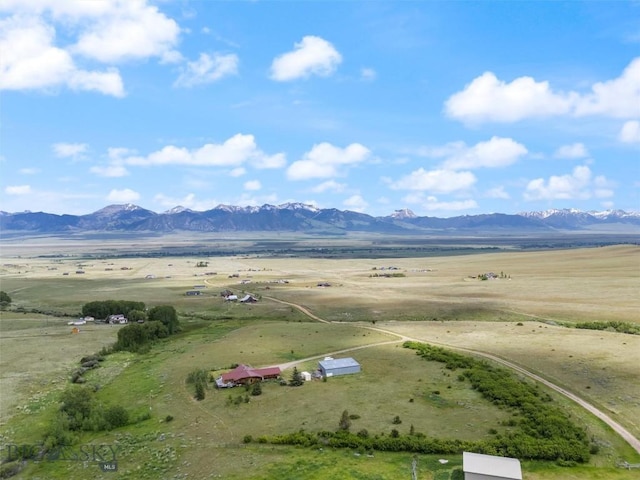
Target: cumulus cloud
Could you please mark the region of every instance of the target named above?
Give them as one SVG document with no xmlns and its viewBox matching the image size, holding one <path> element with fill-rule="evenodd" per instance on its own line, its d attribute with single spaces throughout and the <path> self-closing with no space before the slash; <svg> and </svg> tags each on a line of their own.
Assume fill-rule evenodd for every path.
<svg viewBox="0 0 640 480">
<path fill-rule="evenodd" d="M 370 155 L 370 150 L 358 143 L 353 143 L 344 148 L 337 147 L 324 141 L 323 143 L 314 145 L 310 151 L 304 154 L 302 159 L 292 163 L 287 170 L 287 178 L 294 180 L 301 180 L 315 178 L 329 178 L 341 175 L 345 168 L 352 165 L 366 161 Z"/>
<path fill-rule="evenodd" d="M 485 194 L 485 197 L 489 198 L 504 199 L 510 199 L 510 196 L 508 192 L 506 192 L 503 186 L 499 186 L 488 190 Z"/>
<path fill-rule="evenodd" d="M 262 187 L 261 182 L 258 180 L 252 180 L 245 182 L 243 186 L 244 190 L 251 191 L 256 191 L 261 189 Z"/>
<path fill-rule="evenodd" d="M 526 147 L 510 138 L 503 138 L 494 136 L 489 141 L 476 143 L 473 147 L 468 147 L 462 142 L 451 144 L 445 161 L 443 165 L 444 169 L 452 170 L 482 168 L 495 168 L 508 166 L 518 161 L 518 159 L 528 153 Z"/>
<path fill-rule="evenodd" d="M 469 210 L 477 208 L 478 206 L 475 200 L 469 199 L 463 200 L 441 201 L 438 197 L 431 195 L 425 195 L 424 192 L 412 192 L 404 197 L 402 200 L 408 204 L 417 205 L 425 211 L 452 212 L 463 210 Z"/>
<path fill-rule="evenodd" d="M 636 117 L 640 101 L 640 57 L 631 61 L 619 77 L 608 81 L 594 83 L 589 93 L 567 92 L 555 92 L 547 81 L 537 81 L 530 76 L 519 77 L 509 83 L 499 79 L 491 72 L 486 72 L 473 80 L 461 91 L 454 94 L 445 102 L 445 111 L 448 116 L 469 123 L 494 122 L 514 122 L 529 118 L 569 115 L 577 117 L 592 115 L 600 115 L 621 118 Z"/>
<path fill-rule="evenodd" d="M 619 140 L 624 143 L 640 143 L 640 121 L 636 120 L 632 120 L 625 122 L 619 134 Z"/>
<path fill-rule="evenodd" d="M 582 200 L 594 197 L 601 198 L 609 197 L 613 195 L 613 183 L 608 180 L 603 176 L 598 176 L 594 177 L 589 167 L 584 165 L 575 167 L 570 174 L 556 176 L 552 176 L 547 180 L 540 178 L 532 180 L 528 183 L 524 195 L 525 200 L 571 200 L 575 199 Z"/>
<path fill-rule="evenodd" d="M 35 17 L 26 17 L 16 15 L 0 20 L 0 49 L 3 53 L 0 57 L 0 90 L 39 90 L 66 87 L 72 90 L 93 91 L 121 98 L 125 94 L 122 79 L 117 69 L 109 68 L 104 71 L 88 71 L 77 67 L 69 52 L 54 45 L 55 35 L 54 27 Z"/>
<path fill-rule="evenodd" d="M 5 193 L 9 195 L 27 195 L 31 194 L 32 191 L 30 185 L 16 185 L 14 186 L 6 186 L 5 189 Z"/>
<path fill-rule="evenodd" d="M 589 94 L 579 97 L 575 109 L 575 116 L 596 115 L 604 115 L 619 118 L 637 117 L 640 103 L 640 56 L 629 64 L 618 78 L 603 82 L 594 83 Z"/>
<path fill-rule="evenodd" d="M 324 76 L 328 76 L 335 72 L 336 68 L 342 62 L 342 56 L 331 43 L 317 36 L 305 36 L 300 43 L 295 43 L 293 51 L 282 54 L 274 59 L 271 66 L 271 79 L 278 81 L 289 81 L 301 78 L 307 78 L 312 75 Z"/>
<path fill-rule="evenodd" d="M 377 75 L 377 73 L 374 69 L 370 68 L 362 68 L 360 73 L 361 75 L 361 79 L 367 81 L 372 81 L 376 79 Z"/>
<path fill-rule="evenodd" d="M 509 83 L 500 80 L 491 72 L 486 72 L 480 76 L 476 78 L 461 91 L 451 96 L 445 103 L 445 110 L 448 116 L 467 122 L 478 123 L 487 121 L 500 122 L 514 122 L 530 117 L 542 117 L 554 115 L 565 114 L 569 112 L 573 99 L 570 95 L 552 92 L 548 82 L 538 82 L 531 77 L 520 77 Z"/>
<path fill-rule="evenodd" d="M 101 166 L 94 166 L 90 168 L 90 172 L 102 177 L 123 177 L 129 175 L 129 171 L 122 165 L 111 164 L 113 165 Z"/>
<path fill-rule="evenodd" d="M 173 85 L 177 87 L 190 87 L 214 82 L 226 76 L 237 74 L 239 60 L 236 54 L 221 55 L 216 53 L 211 56 L 205 53 L 201 53 L 199 59 L 193 62 L 189 62 L 183 67 L 182 72 Z"/>
<path fill-rule="evenodd" d="M 476 178 L 474 174 L 468 171 L 456 171 L 439 169 L 427 171 L 423 168 L 419 168 L 390 185 L 392 189 L 401 190 L 406 190 L 425 191 L 435 193 L 448 193 L 461 190 L 465 190 L 473 186 L 476 182 Z"/>
<path fill-rule="evenodd" d="M 351 196 L 343 201 L 343 205 L 349 210 L 359 212 L 363 212 L 367 208 L 369 204 L 365 201 L 361 195 L 357 194 Z"/>
<path fill-rule="evenodd" d="M 51 146 L 55 155 L 60 158 L 77 158 L 86 153 L 88 149 L 88 145 L 83 143 L 56 143 Z"/>
<path fill-rule="evenodd" d="M 17 0 L 5 0 L 0 7 L 0 11 L 7 12 L 10 16 L 0 22 L 0 49 L 3 53 L 0 66 L 0 88 L 9 90 L 52 89 L 63 87 L 81 91 L 93 91 L 117 97 L 126 95 L 119 71 L 112 65 L 129 60 L 143 60 L 154 57 L 159 58 L 161 62 L 178 62 L 183 58 L 175 48 L 179 40 L 180 29 L 177 23 L 145 0 L 130 1 L 123 0 L 74 2 L 54 0 L 40 0 L 28 2 Z M 86 70 L 77 65 L 82 58 L 107 64 L 106 70 Z M 56 41 L 56 27 L 65 28 L 65 46 Z"/>
<path fill-rule="evenodd" d="M 329 191 L 331 192 L 338 193 L 342 192 L 346 189 L 347 185 L 343 183 L 339 183 L 334 180 L 330 180 L 323 182 L 316 186 L 311 189 L 312 192 L 317 193 L 321 193 Z"/>
<path fill-rule="evenodd" d="M 236 134 L 221 144 L 206 144 L 201 147 L 192 150 L 182 147 L 171 145 L 166 146 L 161 149 L 146 156 L 131 156 L 121 159 L 126 165 L 136 166 L 186 165 L 208 167 L 241 167 L 247 162 L 257 168 L 280 168 L 287 162 L 284 154 L 267 155 L 258 148 L 253 135 Z"/>
<path fill-rule="evenodd" d="M 127 203 L 139 200 L 141 198 L 139 193 L 127 188 L 119 190 L 115 189 L 111 190 L 106 198 L 109 202 L 123 203 Z"/>
<path fill-rule="evenodd" d="M 575 144 L 565 145 L 560 147 L 555 151 L 554 156 L 555 158 L 566 159 L 576 159 L 588 157 L 589 153 L 585 146 L 581 143 L 573 143 Z"/>
<path fill-rule="evenodd" d="M 76 43 L 70 48 L 74 53 L 106 63 L 112 63 L 135 59 L 144 59 L 152 57 L 158 57 L 163 61 L 170 62 L 180 60 L 180 55 L 174 48 L 177 44 L 179 37 L 180 29 L 176 22 L 159 11 L 157 7 L 147 4 L 147 0 L 137 1 L 118 0 L 113 2 L 106 2 L 112 7 L 99 16 L 84 16 L 89 22 L 82 30 Z"/>
</svg>

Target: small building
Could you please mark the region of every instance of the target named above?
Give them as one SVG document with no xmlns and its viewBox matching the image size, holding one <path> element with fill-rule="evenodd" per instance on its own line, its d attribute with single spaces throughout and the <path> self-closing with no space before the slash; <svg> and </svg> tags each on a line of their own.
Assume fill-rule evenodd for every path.
<svg viewBox="0 0 640 480">
<path fill-rule="evenodd" d="M 326 358 L 318 363 L 318 369 L 323 377 L 329 377 L 348 374 L 358 373 L 362 370 L 360 364 L 355 359 L 348 357 L 350 358 L 342 358 L 338 359 Z"/>
<path fill-rule="evenodd" d="M 185 295 L 190 296 L 198 296 L 202 295 L 202 292 L 198 290 L 190 290 L 185 292 Z"/>
<path fill-rule="evenodd" d="M 227 301 L 236 301 L 238 300 L 238 296 L 234 294 L 232 294 L 225 297 L 226 302 Z"/>
<path fill-rule="evenodd" d="M 520 462 L 518 459 L 512 458 L 467 452 L 463 452 L 463 471 L 465 480 L 522 480 L 522 475 Z"/>
<path fill-rule="evenodd" d="M 125 314 L 114 314 L 108 316 L 107 321 L 108 324 L 126 324 L 128 323 L 128 319 L 123 315 Z"/>
<path fill-rule="evenodd" d="M 258 300 L 254 297 L 251 295 L 247 294 L 242 298 L 238 300 L 242 303 L 256 303 Z"/>
<path fill-rule="evenodd" d="M 216 385 L 220 388 L 227 388 L 242 385 L 252 384 L 270 379 L 276 379 L 280 377 L 281 371 L 279 367 L 271 367 L 256 369 L 246 365 L 238 365 L 236 368 L 220 376 L 216 381 Z"/>
<path fill-rule="evenodd" d="M 304 371 L 300 373 L 303 380 L 306 381 L 311 381 L 312 377 L 311 373 L 306 371 Z"/>
</svg>

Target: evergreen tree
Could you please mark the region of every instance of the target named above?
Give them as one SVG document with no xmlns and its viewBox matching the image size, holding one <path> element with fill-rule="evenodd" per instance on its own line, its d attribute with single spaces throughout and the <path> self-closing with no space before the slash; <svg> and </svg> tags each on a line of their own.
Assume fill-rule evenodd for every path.
<svg viewBox="0 0 640 480">
<path fill-rule="evenodd" d="M 351 421 L 347 410 L 344 410 L 341 417 L 339 424 L 339 429 L 344 431 L 348 431 L 349 430 L 351 425 Z"/>
<path fill-rule="evenodd" d="M 290 386 L 299 386 L 303 385 L 304 381 L 301 374 L 298 370 L 297 367 L 294 367 L 291 379 L 289 383 Z"/>
</svg>

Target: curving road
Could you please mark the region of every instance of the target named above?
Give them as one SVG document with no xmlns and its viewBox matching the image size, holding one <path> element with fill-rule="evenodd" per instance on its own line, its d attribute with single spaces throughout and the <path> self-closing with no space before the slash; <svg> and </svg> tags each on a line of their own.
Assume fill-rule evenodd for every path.
<svg viewBox="0 0 640 480">
<path fill-rule="evenodd" d="M 354 326 L 387 334 L 400 338 L 394 341 L 382 342 L 332 352 L 278 365 L 283 370 L 304 362 L 329 355 L 344 353 L 365 348 L 397 343 L 407 341 L 426 342 L 469 353 L 486 358 L 505 366 L 534 380 L 541 383 L 573 401 L 591 413 L 604 422 L 623 438 L 636 452 L 640 454 L 640 441 L 625 428 L 605 413 L 580 397 L 538 375 L 533 373 L 518 365 L 491 354 L 475 350 L 447 345 L 443 343 L 409 337 L 397 333 L 383 328 L 350 324 Z M 276 302 L 292 306 L 311 318 L 322 323 L 334 324 L 339 322 L 331 322 L 321 318 L 311 312 L 305 307 L 294 303 L 288 302 L 271 297 L 263 297 Z"/>
</svg>

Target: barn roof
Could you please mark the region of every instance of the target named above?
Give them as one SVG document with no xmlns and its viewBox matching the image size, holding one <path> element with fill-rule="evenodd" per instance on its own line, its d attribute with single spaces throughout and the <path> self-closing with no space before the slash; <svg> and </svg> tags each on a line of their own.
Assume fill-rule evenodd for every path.
<svg viewBox="0 0 640 480">
<path fill-rule="evenodd" d="M 520 463 L 518 459 L 481 454 L 467 452 L 463 452 L 463 469 L 465 473 L 471 473 L 487 475 L 494 477 L 517 480 L 522 480 L 522 475 Z"/>
<path fill-rule="evenodd" d="M 221 375 L 222 379 L 225 383 L 231 381 L 236 381 L 248 378 L 262 378 L 266 376 L 280 375 L 281 371 L 279 367 L 271 367 L 256 369 L 246 365 L 240 365 L 233 370 Z"/>
<path fill-rule="evenodd" d="M 342 368 L 360 366 L 360 364 L 354 359 L 350 357 L 346 358 L 334 359 L 320 361 L 318 364 L 326 370 L 329 370 Z"/>
</svg>

